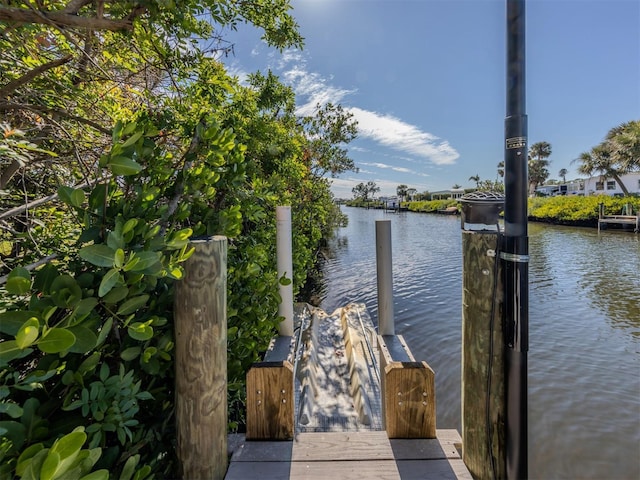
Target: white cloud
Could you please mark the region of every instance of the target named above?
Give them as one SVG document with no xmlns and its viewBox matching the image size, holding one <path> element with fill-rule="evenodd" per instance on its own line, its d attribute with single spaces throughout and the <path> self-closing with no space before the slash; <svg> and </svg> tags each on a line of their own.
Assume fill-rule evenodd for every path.
<svg viewBox="0 0 640 480">
<path fill-rule="evenodd" d="M 360 162 L 359 165 L 371 166 L 376 167 L 382 169 L 390 169 L 397 172 L 404 173 L 414 174 L 423 176 L 427 176 L 429 175 L 419 173 L 407 168 L 395 166 L 377 162 L 373 163 L 364 162 Z"/>
<path fill-rule="evenodd" d="M 385 146 L 421 157 L 439 165 L 446 164 L 453 164 L 459 156 L 458 152 L 446 141 L 392 116 L 365 110 L 352 106 L 349 110 L 357 120 L 360 136 L 369 138 Z"/>
<path fill-rule="evenodd" d="M 327 78 L 318 73 L 308 71 L 305 53 L 296 49 L 290 49 L 278 54 L 270 52 L 269 57 L 271 66 L 281 77 L 284 83 L 292 87 L 296 94 L 299 106 L 296 110 L 297 115 L 313 115 L 318 104 L 323 105 L 329 102 L 336 104 L 340 103 L 351 113 L 358 122 L 359 137 L 372 140 L 378 144 L 429 162 L 436 165 L 452 165 L 459 157 L 459 153 L 447 141 L 393 116 L 367 110 L 357 107 L 349 107 L 345 99 L 358 90 L 340 88 L 333 85 L 332 78 Z M 398 167 L 397 171 L 403 173 L 418 173 Z M 411 159 L 403 158 L 404 160 L 415 161 Z"/>
</svg>

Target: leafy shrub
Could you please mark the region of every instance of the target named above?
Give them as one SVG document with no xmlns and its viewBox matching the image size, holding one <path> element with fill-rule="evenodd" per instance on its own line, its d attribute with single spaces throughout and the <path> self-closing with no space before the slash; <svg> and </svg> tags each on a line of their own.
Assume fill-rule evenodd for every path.
<svg viewBox="0 0 640 480">
<path fill-rule="evenodd" d="M 599 205 L 603 203 L 605 214 L 621 214 L 627 204 L 631 204 L 636 212 L 640 207 L 640 197 L 616 197 L 605 195 L 597 196 L 561 196 L 542 198 L 529 198 L 529 215 L 531 219 L 559 223 L 588 223 L 596 225 L 599 213 Z"/>
<path fill-rule="evenodd" d="M 406 204 L 410 211 L 432 213 L 434 213 L 452 206 L 459 206 L 459 201 L 452 199 L 444 199 L 442 200 L 428 200 L 408 202 Z"/>
</svg>

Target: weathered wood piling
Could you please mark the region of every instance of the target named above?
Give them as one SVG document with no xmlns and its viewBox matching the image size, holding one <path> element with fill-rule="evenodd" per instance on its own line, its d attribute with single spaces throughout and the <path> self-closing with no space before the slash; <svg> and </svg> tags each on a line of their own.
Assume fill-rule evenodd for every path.
<svg viewBox="0 0 640 480">
<path fill-rule="evenodd" d="M 192 480 L 199 479 L 216 480 L 224 478 L 227 468 L 227 325 L 226 317 L 227 259 L 227 238 L 220 235 L 193 241 L 189 244 L 196 249 L 194 253 L 184 264 L 184 279 L 176 283 L 174 307 L 176 354 L 176 392 L 175 397 L 177 449 L 181 478 Z"/>
<path fill-rule="evenodd" d="M 462 428 L 463 460 L 475 479 L 505 479 L 505 422 L 506 408 L 505 404 L 504 339 L 502 324 L 503 289 L 499 251 L 498 209 L 492 208 L 489 201 L 466 202 L 463 196 L 462 222 L 463 282 L 462 321 Z"/>
</svg>

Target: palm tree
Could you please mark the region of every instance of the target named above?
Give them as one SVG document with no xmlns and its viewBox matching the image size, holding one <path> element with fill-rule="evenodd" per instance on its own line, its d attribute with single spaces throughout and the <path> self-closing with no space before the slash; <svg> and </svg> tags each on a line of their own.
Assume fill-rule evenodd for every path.
<svg viewBox="0 0 640 480">
<path fill-rule="evenodd" d="M 551 144 L 545 141 L 533 143 L 529 149 L 528 161 L 529 179 L 529 193 L 532 195 L 539 184 L 543 184 L 549 176 L 549 172 L 548 167 L 550 162 L 547 159 L 551 154 L 552 149 Z"/>
<path fill-rule="evenodd" d="M 606 136 L 604 141 L 589 151 L 581 154 L 575 161 L 581 162 L 577 172 L 590 176 L 596 172 L 605 177 L 612 177 L 618 184 L 625 195 L 629 193 L 620 177 L 625 174 L 640 169 L 640 120 L 634 120 L 622 124 L 611 129 Z"/>
<path fill-rule="evenodd" d="M 617 168 L 612 158 L 610 147 L 606 142 L 604 142 L 593 148 L 588 152 L 584 152 L 575 160 L 581 163 L 577 169 L 579 173 L 591 176 L 595 173 L 599 173 L 603 177 L 612 177 L 618 184 L 625 195 L 629 194 L 628 190 L 619 176 L 627 172 Z"/>
<path fill-rule="evenodd" d="M 404 184 L 400 184 L 402 185 L 398 185 L 396 189 L 397 195 L 399 197 L 399 201 L 403 201 L 407 194 L 408 186 Z"/>
<path fill-rule="evenodd" d="M 559 172 L 559 176 L 562 177 L 563 181 L 563 183 L 566 183 L 566 176 L 568 172 L 568 170 L 564 168 L 562 168 Z"/>
<path fill-rule="evenodd" d="M 468 178 L 470 181 L 474 181 L 476 184 L 476 188 L 479 188 L 480 177 L 479 174 L 477 174 Z"/>
<path fill-rule="evenodd" d="M 457 184 L 454 184 L 452 187 L 452 189 L 457 189 L 461 188 L 461 185 Z"/>
<path fill-rule="evenodd" d="M 611 155 L 613 162 L 619 165 L 621 171 L 628 172 L 636 170 L 640 170 L 640 120 L 635 120 L 624 123 L 610 130 L 607 135 L 605 140 L 609 145 L 611 149 Z"/>
</svg>

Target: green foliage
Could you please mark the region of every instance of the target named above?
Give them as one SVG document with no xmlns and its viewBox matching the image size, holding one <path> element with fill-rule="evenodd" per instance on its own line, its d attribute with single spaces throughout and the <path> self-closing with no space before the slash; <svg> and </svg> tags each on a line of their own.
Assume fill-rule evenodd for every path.
<svg viewBox="0 0 640 480">
<path fill-rule="evenodd" d="M 575 223 L 596 225 L 599 213 L 599 205 L 603 203 L 606 215 L 621 214 L 626 204 L 631 204 L 636 212 L 640 207 L 640 197 L 616 197 L 604 195 L 598 196 L 559 196 L 547 198 L 529 198 L 529 215 L 531 219 L 556 223 L 563 223 L 570 224 Z"/>
<path fill-rule="evenodd" d="M 441 200 L 425 200 L 421 201 L 407 202 L 406 205 L 410 211 L 421 212 L 434 213 L 452 206 L 459 206 L 459 201 L 452 199 L 445 199 Z"/>
<path fill-rule="evenodd" d="M 296 118 L 293 92 L 272 75 L 252 74 L 249 86 L 240 85 L 197 39 L 210 38 L 214 27 L 201 18 L 232 27 L 246 20 L 264 29 L 266 40 L 279 47 L 302 44 L 286 0 L 269 0 L 260 3 L 189 1 L 145 3 L 145 9 L 135 9 L 130 2 L 89 3 L 70 16 L 126 23 L 126 32 L 17 22 L 0 40 L 0 102 L 10 95 L 5 125 L 0 160 L 4 210 L 36 201 L 6 220 L 0 233 L 1 273 L 7 275 L 0 302 L 0 480 L 30 473 L 26 478 L 105 478 L 135 479 L 175 477 L 173 295 L 175 282 L 183 276 L 182 264 L 192 254 L 188 241 L 195 236 L 222 234 L 230 238 L 228 257 L 228 338 L 230 427 L 243 423 L 245 372 L 265 349 L 280 319 L 275 247 L 275 206 L 293 205 L 294 292 L 299 291 L 315 261 L 321 241 L 343 217 L 336 211 L 325 175 L 333 175 L 354 167 L 343 146 L 355 137 L 355 122 L 340 106 L 327 105 L 308 117 Z M 49 9 L 74 8 L 84 2 L 47 2 Z M 39 203 L 46 196 L 57 197 L 52 203 Z M 27 9 L 27 2 L 15 2 L 17 7 Z M 39 260 L 56 255 L 44 266 Z M 29 11 L 42 8 L 30 2 Z M 225 52 L 219 43 L 213 51 Z"/>
</svg>

